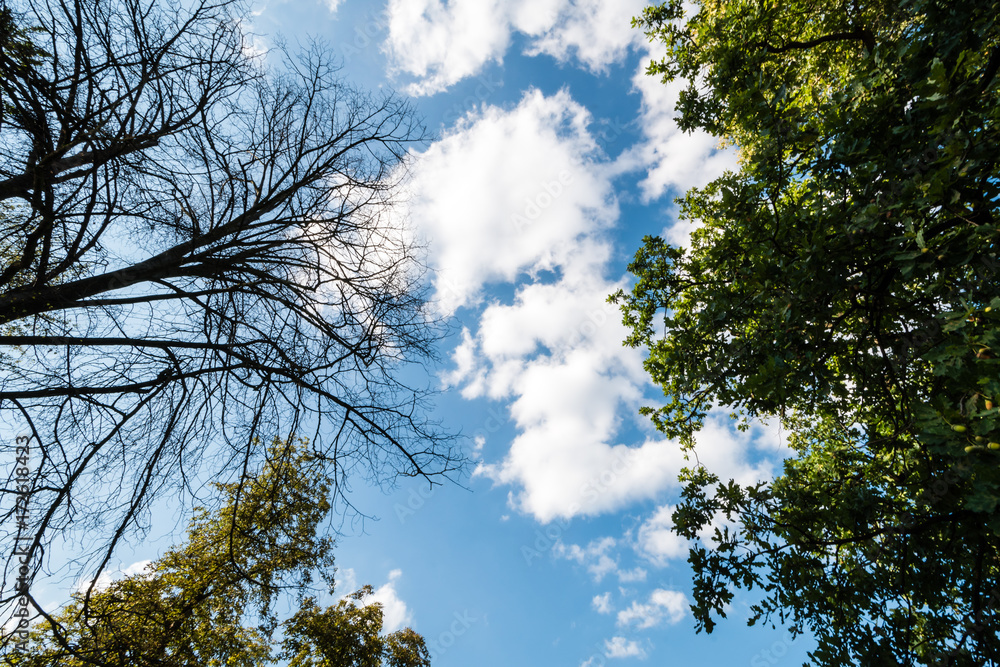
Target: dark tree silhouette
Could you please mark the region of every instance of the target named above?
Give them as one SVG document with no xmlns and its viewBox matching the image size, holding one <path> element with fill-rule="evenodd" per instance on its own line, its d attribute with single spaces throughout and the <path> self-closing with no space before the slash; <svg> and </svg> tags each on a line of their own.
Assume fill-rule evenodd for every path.
<svg viewBox="0 0 1000 667">
<path fill-rule="evenodd" d="M 423 132 L 406 103 L 391 95 L 369 95 L 344 83 L 319 44 L 296 56 L 257 55 L 241 29 L 240 5 L 224 0 L 163 7 L 153 0 L 26 0 L 2 6 L 0 189 L 0 416 L 3 425 L 2 460 L 11 480 L 3 490 L 3 544 L 12 544 L 19 529 L 30 545 L 33 575 L 52 537 L 67 529 L 89 532 L 87 552 L 103 570 L 115 546 L 139 524 L 157 494 L 202 474 L 232 480 L 261 456 L 260 433 L 308 433 L 313 451 L 335 469 L 336 493 L 351 470 L 384 480 L 396 475 L 444 475 L 459 464 L 446 436 L 426 416 L 423 392 L 401 381 L 407 363 L 426 361 L 439 330 L 423 309 L 420 267 L 405 227 L 392 209 L 407 147 Z M 15 435 L 31 436 L 29 505 L 31 521 L 19 528 L 13 518 Z M 9 557 L 1 602 L 10 602 L 17 562 Z"/>
</svg>

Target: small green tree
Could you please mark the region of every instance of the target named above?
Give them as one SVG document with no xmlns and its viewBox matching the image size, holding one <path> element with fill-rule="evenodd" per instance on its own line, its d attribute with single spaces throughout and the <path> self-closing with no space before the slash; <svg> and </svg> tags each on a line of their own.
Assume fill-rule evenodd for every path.
<svg viewBox="0 0 1000 667">
<path fill-rule="evenodd" d="M 330 607 L 321 608 L 310 593 L 316 572 L 333 592 L 332 540 L 318 536 L 319 524 L 329 512 L 330 479 L 321 464 L 313 459 L 304 443 L 275 442 L 262 472 L 239 483 L 218 484 L 223 500 L 218 510 L 198 509 L 190 525 L 187 542 L 166 552 L 143 572 L 115 581 L 103 589 L 93 586 L 75 595 L 71 604 L 33 630 L 31 650 L 26 654 L 8 653 L 4 663 L 21 667 L 46 665 L 123 667 L 156 665 L 257 667 L 286 659 L 292 667 L 426 667 L 430 662 L 422 637 L 409 628 L 383 636 L 381 605 L 363 603 L 372 590 L 368 585 Z M 299 610 L 280 623 L 274 607 L 283 593 L 295 592 Z M 281 640 L 273 639 L 280 627 Z"/>
<path fill-rule="evenodd" d="M 647 369 L 666 394 L 665 406 L 646 410 L 661 430 L 690 448 L 709 408 L 728 405 L 744 419 L 780 418 L 795 452 L 773 484 L 743 488 L 696 467 L 684 472 L 684 497 L 673 517 L 677 533 L 693 539 L 721 513 L 738 527 L 716 532 L 712 550 L 696 543 L 691 551 L 697 628 L 710 631 L 739 586 L 764 592 L 751 621 L 776 619 L 818 638 L 813 660 L 824 665 L 996 664 L 1000 659 L 1000 418 L 998 242 L 1000 86 L 1000 3 L 932 0 L 714 1 L 672 1 L 646 10 L 635 22 L 667 47 L 666 58 L 651 65 L 649 73 L 688 83 L 678 105 L 680 127 L 705 129 L 740 151 L 740 169 L 682 197 L 681 216 L 697 224 L 689 248 L 671 247 L 659 238 L 647 238 L 631 267 L 638 281 L 631 293 L 616 295 L 631 331 L 627 344 L 649 348 Z"/>
</svg>

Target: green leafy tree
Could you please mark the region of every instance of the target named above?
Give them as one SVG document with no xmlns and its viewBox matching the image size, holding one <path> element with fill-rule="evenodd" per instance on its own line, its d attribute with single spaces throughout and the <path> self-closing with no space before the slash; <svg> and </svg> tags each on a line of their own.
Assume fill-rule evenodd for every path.
<svg viewBox="0 0 1000 667">
<path fill-rule="evenodd" d="M 140 573 L 120 579 L 101 589 L 93 584 L 56 615 L 36 625 L 28 653 L 8 653 L 4 664 L 21 667 L 46 665 L 123 667 L 132 666 L 214 666 L 253 667 L 279 663 L 298 667 L 426 667 L 431 663 L 422 637 L 409 628 L 383 636 L 381 605 L 363 603 L 372 590 L 370 585 L 323 609 L 311 593 L 316 572 L 333 593 L 332 540 L 318 536 L 318 527 L 330 510 L 329 498 L 332 481 L 305 443 L 273 442 L 264 470 L 239 482 L 217 485 L 223 499 L 217 510 L 198 509 L 190 525 L 186 542 L 169 550 Z M 295 592 L 299 609 L 279 623 L 274 606 L 285 595 Z M 280 640 L 273 639 L 280 627 Z"/>
<path fill-rule="evenodd" d="M 672 247 L 659 238 L 647 238 L 630 268 L 638 279 L 632 292 L 616 294 L 631 332 L 626 344 L 648 348 L 647 371 L 665 393 L 664 405 L 644 410 L 664 433 L 691 449 L 708 409 L 728 405 L 743 428 L 757 418 L 781 419 L 794 453 L 772 484 L 747 487 L 724 481 L 698 465 L 683 471 L 683 499 L 673 516 L 676 533 L 693 539 L 721 515 L 732 527 L 715 531 L 710 549 L 696 541 L 691 548 L 696 626 L 710 632 L 739 587 L 761 591 L 750 622 L 778 620 L 819 640 L 811 658 L 820 665 L 979 665 L 1000 663 L 1000 373 L 1000 289 L 998 253 L 1000 62 L 1000 3 L 953 0 L 700 1 L 688 4 L 676 0 L 649 8 L 634 22 L 666 47 L 666 57 L 650 65 L 649 73 L 688 84 L 677 104 L 681 128 L 706 130 L 739 150 L 740 168 L 680 198 L 681 217 L 696 224 L 689 247 Z"/>
</svg>

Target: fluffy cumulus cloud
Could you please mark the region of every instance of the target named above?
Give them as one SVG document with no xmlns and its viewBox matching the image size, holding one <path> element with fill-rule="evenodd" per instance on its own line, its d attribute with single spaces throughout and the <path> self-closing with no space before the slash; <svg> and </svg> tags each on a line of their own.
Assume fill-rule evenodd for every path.
<svg viewBox="0 0 1000 667">
<path fill-rule="evenodd" d="M 614 287 L 596 279 L 574 284 L 564 278 L 554 284 L 522 287 L 512 305 L 491 305 L 484 314 L 476 343 L 483 369 L 476 377 L 482 394 L 511 401 L 510 413 L 519 431 L 502 462 L 481 465 L 476 472 L 497 482 L 521 488 L 511 496 L 512 505 L 544 522 L 616 510 L 635 500 L 654 496 L 672 483 L 683 462 L 677 446 L 659 439 L 648 439 L 637 445 L 617 441 L 624 415 L 634 415 L 641 402 L 645 378 L 638 352 L 620 346 L 625 334 L 612 313 L 602 310 L 604 296 Z M 516 323 L 525 323 L 519 337 L 502 339 L 504 330 L 515 331 Z"/>
<path fill-rule="evenodd" d="M 672 531 L 672 524 L 671 516 L 675 508 L 670 505 L 664 505 L 656 510 L 640 527 L 638 534 L 638 551 L 658 565 L 664 565 L 670 560 L 687 558 L 689 547 L 687 541 Z"/>
<path fill-rule="evenodd" d="M 502 4 L 496 0 L 453 0 L 447 3 L 437 0 L 389 0 L 389 33 L 386 47 L 394 70 L 412 75 L 419 80 L 406 90 L 413 95 L 437 93 L 467 76 L 474 74 L 488 61 L 501 58 L 509 43 L 510 35 Z"/>
<path fill-rule="evenodd" d="M 639 644 L 633 640 L 628 640 L 624 637 L 616 636 L 608 640 L 605 640 L 605 656 L 609 658 L 621 658 L 636 657 L 641 658 L 645 657 L 645 652 Z"/>
<path fill-rule="evenodd" d="M 680 81 L 664 84 L 659 78 L 646 75 L 644 67 L 649 58 L 659 58 L 654 49 L 644 61 L 633 77 L 633 86 L 642 96 L 640 123 L 646 139 L 634 149 L 641 164 L 647 165 L 647 175 L 639 184 L 643 194 L 649 200 L 671 191 L 682 192 L 692 187 L 704 184 L 719 176 L 726 170 L 737 167 L 735 150 L 717 150 L 719 139 L 700 131 L 687 133 L 680 130 L 675 121 L 676 115 L 675 106 L 683 85 Z"/>
<path fill-rule="evenodd" d="M 591 542 L 585 547 L 573 544 L 567 545 L 561 542 L 557 543 L 554 548 L 555 557 L 574 561 L 586 567 L 596 582 L 600 582 L 605 576 L 617 569 L 617 560 L 610 556 L 610 552 L 616 545 L 616 539 L 609 537 L 605 537 Z"/>
<path fill-rule="evenodd" d="M 408 75 L 416 79 L 408 88 L 409 94 L 420 95 L 439 92 L 464 78 L 476 74 L 490 61 L 501 61 L 510 44 L 514 33 L 521 33 L 529 37 L 526 53 L 533 55 L 545 53 L 565 62 L 574 57 L 592 71 L 601 72 L 610 64 L 621 60 L 639 36 L 630 26 L 630 18 L 642 10 L 645 0 L 628 0 L 612 3 L 599 0 L 390 0 L 388 8 L 389 32 L 386 47 L 394 72 Z"/>
<path fill-rule="evenodd" d="M 593 72 L 604 72 L 609 64 L 622 61 L 629 46 L 641 41 L 641 35 L 631 27 L 631 17 L 640 14 L 646 0 L 620 0 L 614 3 L 603 0 L 578 0 L 563 3 L 563 10 L 556 21 L 544 31 L 533 32 L 522 23 L 515 22 L 516 27 L 529 34 L 539 34 L 526 51 L 531 55 L 543 53 L 553 56 L 562 63 L 574 57 Z"/>
<path fill-rule="evenodd" d="M 723 480 L 733 479 L 738 483 L 746 485 L 773 478 L 779 462 L 793 453 L 785 443 L 777 424 L 754 423 L 745 431 L 736 431 L 729 410 L 713 409 L 705 420 L 704 426 L 695 438 L 698 461 Z"/>
<path fill-rule="evenodd" d="M 734 431 L 728 411 L 712 410 L 706 420 L 705 426 L 696 436 L 696 451 L 699 461 L 723 480 L 734 480 L 744 486 L 773 479 L 778 463 L 792 453 L 785 443 L 777 426 L 756 423 L 746 431 Z M 656 509 L 639 527 L 634 545 L 637 552 L 657 566 L 665 566 L 671 561 L 687 559 L 690 546 L 688 541 L 673 532 L 672 514 L 676 507 L 668 503 Z M 720 516 L 702 531 L 700 538 L 705 545 L 711 547 L 714 530 L 725 525 L 724 519 Z"/>
<path fill-rule="evenodd" d="M 517 108 L 505 110 L 490 106 L 460 122 L 456 128 L 418 157 L 410 184 L 410 213 L 430 242 L 431 260 L 438 272 L 435 283 L 438 305 L 445 314 L 474 301 L 484 283 L 492 281 L 513 282 L 521 272 L 550 270 L 570 263 L 570 253 L 577 259 L 587 259 L 576 242 L 615 221 L 618 212 L 609 180 L 595 170 L 597 144 L 587 130 L 591 115 L 564 91 L 548 97 L 534 90 L 526 92 Z"/>
<path fill-rule="evenodd" d="M 592 600 L 592 606 L 599 614 L 609 614 L 613 611 L 611 603 L 611 592 L 607 592 L 596 596 Z"/>
<path fill-rule="evenodd" d="M 635 601 L 629 607 L 618 612 L 617 617 L 617 624 L 622 627 L 630 627 L 636 629 L 646 629 L 664 625 L 674 624 L 682 620 L 687 613 L 689 603 L 685 595 L 681 592 L 663 589 L 656 589 L 650 595 L 646 604 Z"/>
<path fill-rule="evenodd" d="M 646 380 L 639 356 L 619 344 L 626 334 L 609 311 L 599 327 L 588 313 L 604 313 L 595 294 L 606 294 L 608 285 L 573 286 L 564 279 L 550 284 L 521 287 L 512 305 L 495 304 L 485 309 L 477 336 L 468 338 L 458 357 L 469 352 L 476 361 L 467 366 L 470 394 L 511 400 L 510 413 L 519 430 L 502 462 L 480 464 L 477 473 L 518 488 L 511 496 L 512 505 L 544 522 L 617 510 L 638 499 L 649 498 L 673 487 L 679 470 L 687 464 L 677 444 L 648 437 L 639 443 L 619 443 L 623 415 L 634 415 L 642 402 Z M 758 425 L 745 432 L 735 431 L 726 412 L 712 413 L 695 441 L 699 461 L 721 477 L 748 484 L 773 478 L 775 465 L 785 455 L 774 430 Z M 669 536 L 666 511 L 642 527 L 638 536 L 642 551 L 657 563 L 676 555 L 681 547 Z"/>
<path fill-rule="evenodd" d="M 544 522 L 613 511 L 671 489 L 685 461 L 677 445 L 652 436 L 621 437 L 627 427 L 648 428 L 636 415 L 649 387 L 640 351 L 621 346 L 626 333 L 616 308 L 605 302 L 608 294 L 626 285 L 624 277 L 607 276 L 614 252 L 609 233 L 619 214 L 612 183 L 618 173 L 597 148 L 590 114 L 565 91 L 549 96 L 531 89 L 514 108 L 485 107 L 461 120 L 452 131 L 415 158 L 410 183 L 409 214 L 428 243 L 438 309 L 446 316 L 465 306 L 478 314 L 478 325 L 467 327 L 453 355 L 453 368 L 443 379 L 470 399 L 483 397 L 506 402 L 518 432 L 502 460 L 480 463 L 477 474 L 512 487 L 510 505 Z M 713 422 L 702 436 L 701 459 L 741 479 L 768 472 L 746 464 L 749 438 L 733 434 L 727 424 Z M 512 296 L 483 305 L 483 293 L 500 283 L 513 287 Z"/>
</svg>

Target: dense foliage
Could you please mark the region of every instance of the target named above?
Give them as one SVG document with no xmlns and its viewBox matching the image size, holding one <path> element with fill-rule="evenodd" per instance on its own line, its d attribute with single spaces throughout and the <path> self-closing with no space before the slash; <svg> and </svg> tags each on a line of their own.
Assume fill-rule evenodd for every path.
<svg viewBox="0 0 1000 667">
<path fill-rule="evenodd" d="M 649 73 L 689 83 L 677 106 L 682 128 L 707 130 L 738 150 L 741 168 L 681 198 L 681 216 L 696 225 L 689 247 L 672 247 L 659 238 L 647 238 L 631 267 L 638 280 L 631 294 L 618 293 L 631 334 L 627 344 L 649 348 L 646 368 L 667 397 L 664 406 L 646 410 L 661 430 L 690 448 L 709 408 L 728 405 L 744 419 L 780 418 L 795 452 L 773 484 L 744 488 L 698 467 L 684 471 L 685 496 L 674 515 L 675 531 L 693 539 L 721 514 L 736 526 L 716 533 L 711 549 L 695 542 L 690 557 L 695 573 L 695 613 L 699 629 L 710 631 L 739 586 L 763 592 L 752 620 L 780 620 L 819 639 L 812 658 L 820 665 L 996 664 L 1000 659 L 1000 360 L 1000 228 L 1000 134 L 1000 3 L 953 0 L 702 1 L 689 4 L 674 0 L 648 10 L 635 22 L 667 49 Z"/>
<path fill-rule="evenodd" d="M 333 592 L 332 541 L 317 536 L 319 525 L 328 513 L 331 480 L 303 443 L 275 442 L 269 449 L 269 461 L 262 471 L 239 482 L 218 485 L 223 499 L 217 510 L 199 509 L 190 525 L 187 542 L 169 550 L 143 571 L 101 587 L 93 584 L 53 618 L 36 626 L 28 653 L 8 653 L 4 664 L 21 667 L 48 665 L 122 667 L 162 665 L 256 667 L 273 664 L 303 667 L 424 667 L 431 664 L 422 638 L 409 628 L 383 636 L 380 604 L 363 604 L 372 587 L 366 587 L 323 609 L 311 593 L 317 571 Z M 298 610 L 279 623 L 274 607 L 289 592 L 297 593 Z M 280 626 L 280 639 L 273 638 Z"/>
</svg>

